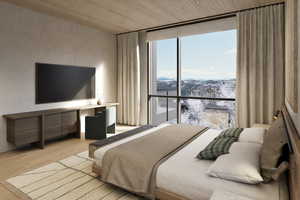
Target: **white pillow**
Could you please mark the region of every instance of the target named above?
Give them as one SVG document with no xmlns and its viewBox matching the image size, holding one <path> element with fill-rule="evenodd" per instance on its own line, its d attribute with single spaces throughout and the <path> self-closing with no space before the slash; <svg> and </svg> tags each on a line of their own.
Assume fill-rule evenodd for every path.
<svg viewBox="0 0 300 200">
<path fill-rule="evenodd" d="M 240 143 L 238 144 L 234 144 L 233 148 L 231 148 L 231 153 L 220 156 L 217 159 L 209 168 L 207 172 L 208 175 L 219 178 L 233 181 L 245 183 L 250 184 L 257 184 L 263 182 L 263 178 L 260 174 L 260 167 L 259 163 L 260 151 L 261 146 L 259 145 L 248 143 L 244 144 L 245 148 L 242 145 L 244 145 Z M 243 147 L 239 152 L 238 147 Z"/>
<path fill-rule="evenodd" d="M 239 142 L 234 142 L 231 146 L 229 150 L 229 153 L 238 154 L 246 155 L 247 153 L 250 156 L 254 156 L 256 157 L 260 155 L 261 151 L 262 145 L 257 143 Z"/>
<path fill-rule="evenodd" d="M 239 142 L 245 142 L 254 143 L 263 144 L 264 136 L 266 132 L 266 129 L 264 128 L 245 128 L 241 133 L 239 137 Z"/>
</svg>

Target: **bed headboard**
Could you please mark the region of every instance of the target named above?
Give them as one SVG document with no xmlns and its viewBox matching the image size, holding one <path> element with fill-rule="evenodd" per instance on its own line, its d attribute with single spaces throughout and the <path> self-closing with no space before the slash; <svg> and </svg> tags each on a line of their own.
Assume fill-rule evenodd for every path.
<svg viewBox="0 0 300 200">
<path fill-rule="evenodd" d="M 284 107 L 282 111 L 283 116 L 288 134 L 289 143 L 290 151 L 291 151 L 289 157 L 290 161 L 289 162 L 289 176 L 288 180 L 289 186 L 290 200 L 300 200 L 300 138 L 298 132 L 292 119 L 286 107 Z"/>
</svg>

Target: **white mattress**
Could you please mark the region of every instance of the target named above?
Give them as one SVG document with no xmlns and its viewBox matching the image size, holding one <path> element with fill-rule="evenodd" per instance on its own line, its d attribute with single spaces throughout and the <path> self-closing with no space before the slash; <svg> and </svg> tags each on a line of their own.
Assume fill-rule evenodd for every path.
<svg viewBox="0 0 300 200">
<path fill-rule="evenodd" d="M 221 131 L 210 129 L 204 133 L 195 140 L 159 166 L 156 179 L 158 187 L 167 191 L 172 192 L 193 200 L 208 200 L 215 190 L 223 190 L 241 195 L 258 200 L 264 200 L 268 199 L 273 200 L 279 200 L 279 183 L 252 185 L 244 184 L 211 177 L 205 174 L 207 170 L 213 161 L 209 161 L 199 160 L 195 158 L 197 154 L 207 146 L 215 137 L 219 135 Z M 102 165 L 102 159 L 106 151 L 121 144 L 137 138 L 151 133 L 167 125 L 161 125 L 161 126 L 151 129 L 106 146 L 99 149 L 94 153 L 96 165 L 100 168 Z"/>
</svg>

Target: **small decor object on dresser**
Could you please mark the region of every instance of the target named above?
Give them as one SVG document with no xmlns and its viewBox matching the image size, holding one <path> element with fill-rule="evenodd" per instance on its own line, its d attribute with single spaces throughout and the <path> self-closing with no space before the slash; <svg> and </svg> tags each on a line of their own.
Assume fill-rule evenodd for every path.
<svg viewBox="0 0 300 200">
<path fill-rule="evenodd" d="M 217 190 L 216 190 L 211 197 L 210 200 L 256 200 L 251 198 L 250 198 L 235 194 L 227 191 Z"/>
</svg>

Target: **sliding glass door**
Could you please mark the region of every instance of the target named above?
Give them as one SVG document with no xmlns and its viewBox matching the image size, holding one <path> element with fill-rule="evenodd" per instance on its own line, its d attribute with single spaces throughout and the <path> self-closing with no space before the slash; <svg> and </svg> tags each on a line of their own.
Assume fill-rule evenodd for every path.
<svg viewBox="0 0 300 200">
<path fill-rule="evenodd" d="M 208 126 L 215 128 L 223 128 L 235 126 L 235 116 L 236 60 L 236 30 L 230 30 L 228 31 L 216 32 L 189 36 L 185 37 L 154 41 L 150 42 L 149 49 L 149 92 L 148 97 L 149 123 L 156 124 L 160 124 L 167 121 Z"/>
</svg>

